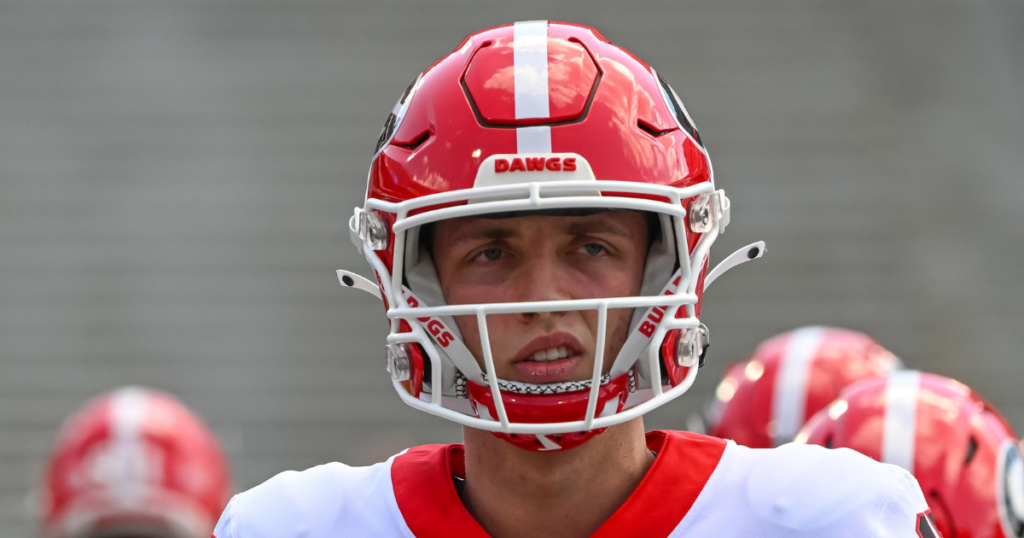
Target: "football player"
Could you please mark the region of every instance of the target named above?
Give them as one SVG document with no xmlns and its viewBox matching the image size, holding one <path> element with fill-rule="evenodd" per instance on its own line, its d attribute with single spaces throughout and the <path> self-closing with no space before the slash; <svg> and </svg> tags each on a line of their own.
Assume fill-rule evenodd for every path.
<svg viewBox="0 0 1024 538">
<path fill-rule="evenodd" d="M 136 387 L 124 387 L 93 399 L 69 418 L 62 428 L 50 458 L 41 500 L 43 535 L 50 538 L 208 538 L 231 493 L 228 465 L 216 439 L 203 422 L 173 396 L 155 390 Z"/>
<path fill-rule="evenodd" d="M 645 434 L 642 414 L 684 393 L 693 383 L 708 340 L 700 319 L 703 292 L 725 269 L 763 254 L 763 243 L 749 245 L 707 272 L 709 248 L 729 222 L 730 202 L 716 186 L 702 139 L 676 93 L 654 69 L 587 26 L 534 20 L 476 32 L 413 81 L 388 117 L 371 163 L 366 200 L 348 222 L 355 242 L 371 264 L 376 281 L 339 271 L 342 284 L 371 292 L 383 299 L 391 329 L 387 342 L 387 364 L 397 393 L 408 405 L 464 425 L 464 444 L 418 446 L 377 465 L 356 468 L 337 463 L 279 475 L 232 500 L 215 529 L 216 538 L 373 536 L 377 537 L 786 536 L 915 536 L 927 504 L 911 474 L 859 455 L 800 445 L 757 451 L 716 438 L 661 430 Z"/>
<path fill-rule="evenodd" d="M 889 376 L 862 381 L 848 387 L 834 403 L 814 416 L 800 433 L 798 441 L 834 448 L 849 448 L 880 461 L 897 465 L 913 473 L 924 491 L 936 527 L 948 538 L 1024 538 L 1024 465 L 1014 431 L 999 412 L 963 384 L 942 376 L 905 370 Z"/>
<path fill-rule="evenodd" d="M 804 327 L 769 338 L 759 345 L 749 360 L 731 367 L 716 389 L 715 394 L 707 410 L 707 434 L 733 440 L 739 444 L 755 448 L 766 448 L 790 442 L 809 417 L 833 401 L 844 387 L 862 379 L 887 374 L 901 366 L 901 361 L 866 334 L 852 330 L 830 327 Z"/>
</svg>

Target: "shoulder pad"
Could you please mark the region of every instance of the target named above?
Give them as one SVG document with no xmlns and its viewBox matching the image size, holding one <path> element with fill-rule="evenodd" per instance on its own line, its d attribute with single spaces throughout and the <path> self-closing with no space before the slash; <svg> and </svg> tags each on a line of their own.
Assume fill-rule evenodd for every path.
<svg viewBox="0 0 1024 538">
<path fill-rule="evenodd" d="M 393 527 L 401 521 L 391 484 L 390 461 L 367 467 L 352 467 L 339 463 L 331 463 L 311 468 L 302 472 L 286 471 L 247 491 L 237 495 L 230 502 L 214 532 L 214 538 L 323 538 L 339 536 L 346 529 L 359 529 L 370 535 L 393 536 Z"/>
<path fill-rule="evenodd" d="M 788 444 L 771 450 L 751 450 L 755 459 L 747 480 L 747 491 L 751 508 L 762 518 L 784 528 L 807 530 L 835 527 L 846 531 L 857 528 L 865 536 L 877 536 L 884 521 L 883 512 L 909 512 L 907 527 L 913 533 L 912 520 L 915 513 L 928 509 L 916 480 L 906 471 L 896 466 L 881 463 L 848 449 L 831 450 L 811 445 Z"/>
</svg>

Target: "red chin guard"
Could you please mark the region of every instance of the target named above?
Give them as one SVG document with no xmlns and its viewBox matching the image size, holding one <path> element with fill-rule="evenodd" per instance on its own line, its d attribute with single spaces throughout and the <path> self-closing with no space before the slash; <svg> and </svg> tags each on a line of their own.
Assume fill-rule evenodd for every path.
<svg viewBox="0 0 1024 538">
<path fill-rule="evenodd" d="M 553 394 L 522 394 L 501 390 L 500 394 L 509 423 L 549 423 L 581 421 L 585 419 L 589 393 L 589 389 Z M 521 434 L 498 432 L 492 434 L 521 449 L 535 451 L 569 450 L 581 445 L 608 428 L 601 428 L 587 431 L 551 434 Z M 598 392 L 598 403 L 596 410 L 599 417 L 608 405 L 615 405 L 615 413 L 622 410 L 628 395 L 627 385 L 628 375 L 624 374 L 601 386 Z M 498 415 L 493 396 L 489 386 L 468 382 L 467 387 L 470 401 L 479 417 L 482 405 L 490 416 L 497 420 Z"/>
</svg>

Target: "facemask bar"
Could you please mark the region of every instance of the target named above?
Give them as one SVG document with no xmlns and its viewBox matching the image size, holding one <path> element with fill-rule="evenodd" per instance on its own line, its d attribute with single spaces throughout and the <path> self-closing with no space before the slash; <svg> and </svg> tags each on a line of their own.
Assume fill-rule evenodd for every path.
<svg viewBox="0 0 1024 538">
<path fill-rule="evenodd" d="M 696 282 L 692 275 L 699 272 L 725 219 L 718 218 L 701 236 L 688 263 L 682 263 L 674 278 L 679 277 L 680 292 L 673 295 L 558 301 L 410 307 L 405 300 L 412 294 L 402 286 L 405 266 L 405 233 L 411 228 L 442 220 L 488 213 L 594 207 L 637 210 L 670 215 L 674 227 L 677 255 L 683 261 L 683 253 L 689 253 L 684 227 L 689 209 L 681 204 L 683 200 L 715 192 L 709 182 L 681 189 L 659 185 L 613 181 L 559 181 L 554 182 L 514 184 L 437 194 L 397 203 L 368 199 L 363 210 L 356 209 L 353 224 L 359 221 L 361 212 L 373 209 L 397 215 L 393 228 L 395 248 L 391 275 L 374 250 L 364 245 L 363 252 L 379 276 L 390 307 L 391 331 L 388 344 L 419 343 L 431 362 L 431 394 L 415 398 L 397 381 L 392 381 L 401 398 L 410 406 L 464 425 L 484 430 L 531 434 L 553 434 L 602 428 L 628 421 L 680 395 L 692 385 L 698 369 L 692 366 L 680 384 L 666 391 L 661 383 L 659 346 L 670 329 L 696 330 L 700 322 L 695 318 Z M 507 313 L 597 310 L 599 319 L 598 342 L 585 419 L 579 421 L 555 423 L 512 423 L 508 419 L 494 367 L 486 325 L 486 315 Z M 664 316 L 650 339 L 646 360 L 653 392 L 651 399 L 620 412 L 607 414 L 597 408 L 604 354 L 604 344 L 608 308 L 664 307 Z M 458 358 L 446 349 L 448 356 L 466 376 L 491 388 L 498 417 L 497 421 L 478 418 L 445 407 L 453 398 L 442 395 L 442 359 L 419 320 L 456 315 L 475 315 L 479 328 L 487 375 L 485 384 L 479 366 L 467 351 Z M 601 196 L 599 191 L 636 193 L 665 198 L 668 202 L 618 196 Z M 437 209 L 411 216 L 418 209 L 458 202 L 468 203 Z M 686 317 L 676 320 L 677 311 L 685 306 Z M 410 332 L 402 332 L 402 320 L 407 322 Z M 454 339 L 464 349 L 462 339 Z M 546 192 L 556 196 L 545 199 Z"/>
<path fill-rule="evenodd" d="M 598 318 L 594 365 L 591 377 L 586 415 L 583 421 L 542 424 L 509 422 L 502 398 L 496 396 L 494 400 L 498 421 L 475 418 L 441 407 L 441 391 L 434 389 L 430 396 L 430 403 L 413 397 L 397 380 L 393 382 L 397 391 L 406 403 L 414 407 L 474 428 L 512 433 L 553 434 L 602 428 L 629 420 L 681 394 L 691 386 L 697 373 L 696 366 L 689 368 L 684 382 L 666 392 L 661 386 L 659 345 L 651 345 L 645 359 L 656 376 L 653 381 L 657 396 L 666 396 L 664 401 L 648 401 L 627 411 L 599 417 L 597 406 L 604 362 L 604 347 L 606 338 L 607 312 L 609 308 L 667 306 L 665 317 L 652 338 L 652 342 L 661 342 L 669 329 L 697 329 L 700 320 L 690 317 L 675 319 L 676 312 L 683 306 L 692 309 L 697 299 L 695 294 L 680 293 L 673 296 L 653 297 L 625 297 L 619 298 L 484 304 L 392 309 L 388 314 L 393 322 L 403 319 L 408 320 L 412 331 L 388 336 L 388 343 L 411 342 L 420 343 L 430 356 L 432 363 L 432 387 L 440 387 L 440 358 L 423 328 L 412 320 L 429 316 L 435 318 L 444 315 L 474 315 L 478 324 L 486 376 L 486 382 L 495 396 L 501 394 L 495 369 L 487 325 L 487 315 L 526 312 L 557 312 L 597 310 Z"/>
</svg>

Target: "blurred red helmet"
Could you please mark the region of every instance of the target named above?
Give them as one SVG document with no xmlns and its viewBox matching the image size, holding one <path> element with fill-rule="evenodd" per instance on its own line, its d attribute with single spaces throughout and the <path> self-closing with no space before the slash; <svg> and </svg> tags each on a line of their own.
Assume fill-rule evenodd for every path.
<svg viewBox="0 0 1024 538">
<path fill-rule="evenodd" d="M 391 323 L 387 358 L 396 391 L 408 405 L 468 426 L 491 431 L 525 450 L 556 450 L 577 446 L 608 426 L 627 421 L 681 394 L 692 384 L 708 333 L 699 320 L 709 249 L 729 221 L 729 203 L 723 192 L 715 189 L 710 161 L 693 123 L 675 92 L 650 66 L 587 26 L 544 21 L 529 21 L 477 31 L 414 80 L 396 104 L 383 129 L 370 167 L 366 200 L 349 222 L 354 242 L 367 258 L 378 280 L 372 284 L 351 273 L 341 272 L 342 284 L 368 290 L 383 298 Z M 514 216 L 533 211 L 560 214 L 623 209 L 651 212 L 658 228 L 639 297 L 616 297 L 611 304 L 595 290 L 594 299 L 532 302 L 525 308 L 513 303 L 446 305 L 427 247 L 419 241 L 421 227 L 437 221 L 471 215 Z M 598 359 L 592 379 L 550 384 L 533 384 L 494 379 L 490 356 L 474 357 L 465 346 L 453 316 L 485 316 L 520 312 L 596 310 L 633 307 L 635 316 L 626 342 L 605 373 Z M 724 267 L 760 256 L 764 246 L 746 249 Z"/>
<path fill-rule="evenodd" d="M 152 536 L 182 538 L 209 537 L 231 493 L 227 462 L 214 436 L 203 422 L 180 402 L 166 393 L 144 388 L 124 387 L 93 399 L 68 419 L 60 431 L 56 445 L 50 457 L 42 499 L 42 525 L 47 537 L 80 538 L 96 536 Z"/>
<path fill-rule="evenodd" d="M 761 343 L 748 361 L 732 366 L 718 386 L 707 412 L 707 428 L 710 435 L 734 440 L 739 444 L 756 448 L 767 448 L 790 442 L 810 416 L 833 401 L 844 387 L 862 379 L 885 374 L 902 366 L 899 360 L 865 333 L 845 329 L 828 327 L 804 327 L 772 337 Z"/>
<path fill-rule="evenodd" d="M 850 448 L 879 461 L 899 465 L 913 474 L 920 484 L 939 530 L 947 538 L 1018 538 L 1024 536 L 1024 466 L 1016 436 L 1007 421 L 993 407 L 963 384 L 943 376 L 903 370 L 888 376 L 861 381 L 845 389 L 838 400 L 815 415 L 799 434 L 798 441 L 834 448 Z"/>
</svg>

